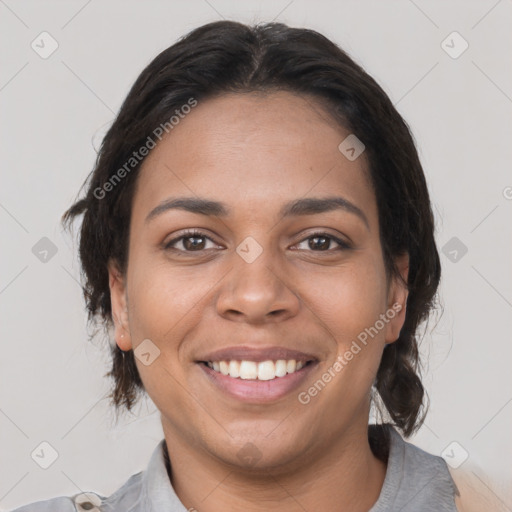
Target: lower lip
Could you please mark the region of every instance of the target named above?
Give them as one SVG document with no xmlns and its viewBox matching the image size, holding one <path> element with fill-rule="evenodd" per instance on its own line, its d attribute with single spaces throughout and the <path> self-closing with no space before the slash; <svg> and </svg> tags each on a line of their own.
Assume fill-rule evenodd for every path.
<svg viewBox="0 0 512 512">
<path fill-rule="evenodd" d="M 226 376 L 210 368 L 205 363 L 198 363 L 201 368 L 211 382 L 215 385 L 222 391 L 236 399 L 253 403 L 264 403 L 278 400 L 301 386 L 316 366 L 317 362 L 310 362 L 298 371 L 288 374 L 283 377 L 277 377 L 271 380 L 264 381 L 258 380 L 248 380 Z"/>
</svg>

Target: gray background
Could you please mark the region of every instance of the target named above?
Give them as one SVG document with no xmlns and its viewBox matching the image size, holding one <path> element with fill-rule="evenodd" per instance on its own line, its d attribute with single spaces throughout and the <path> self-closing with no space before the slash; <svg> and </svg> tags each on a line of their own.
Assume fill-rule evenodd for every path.
<svg viewBox="0 0 512 512">
<path fill-rule="evenodd" d="M 411 441 L 428 451 L 443 456 L 455 466 L 468 457 L 457 470 L 474 474 L 477 484 L 496 493 L 505 510 L 512 510 L 512 500 L 502 489 L 512 481 L 512 397 L 511 374 L 512 281 L 510 224 L 512 207 L 511 143 L 512 77 L 510 71 L 512 45 L 511 0 L 459 1 L 259 1 L 197 0 L 186 2 L 152 1 L 28 1 L 0 0 L 0 37 L 3 63 L 0 70 L 1 140 L 0 216 L 2 246 L 0 272 L 1 345 L 0 444 L 0 505 L 5 510 L 31 501 L 90 490 L 109 495 L 133 474 L 144 469 L 157 442 L 163 438 L 158 412 L 150 400 L 142 402 L 136 414 L 122 418 L 116 426 L 105 396 L 110 384 L 102 377 L 110 367 L 103 342 L 87 342 L 85 314 L 79 283 L 75 241 L 62 231 L 58 221 L 92 168 L 101 133 L 113 118 L 138 73 L 158 53 L 194 27 L 221 18 L 250 22 L 275 20 L 315 29 L 336 41 L 380 83 L 412 128 L 420 151 L 434 203 L 444 275 L 440 291 L 445 313 L 433 319 L 423 343 L 425 383 L 432 404 L 425 425 Z M 60 455 L 48 469 L 42 469 L 30 456 L 46 440 Z M 31 47 L 32 41 L 40 53 L 52 48 L 45 30 L 58 42 L 58 49 L 45 59 Z M 454 59 L 464 42 L 450 34 L 456 30 L 470 46 Z"/>
</svg>

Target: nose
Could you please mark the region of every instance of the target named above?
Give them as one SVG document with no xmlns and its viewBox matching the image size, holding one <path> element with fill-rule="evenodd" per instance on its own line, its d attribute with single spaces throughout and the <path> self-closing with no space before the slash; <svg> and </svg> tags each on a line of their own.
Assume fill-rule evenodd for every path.
<svg viewBox="0 0 512 512">
<path fill-rule="evenodd" d="M 291 289 L 290 278 L 285 271 L 282 264 L 278 265 L 270 250 L 264 250 L 253 262 L 248 262 L 237 254 L 233 255 L 233 268 L 222 282 L 222 288 L 217 298 L 217 310 L 220 315 L 230 320 L 253 324 L 262 324 L 283 321 L 297 314 L 300 307 L 300 302 L 296 293 Z"/>
</svg>

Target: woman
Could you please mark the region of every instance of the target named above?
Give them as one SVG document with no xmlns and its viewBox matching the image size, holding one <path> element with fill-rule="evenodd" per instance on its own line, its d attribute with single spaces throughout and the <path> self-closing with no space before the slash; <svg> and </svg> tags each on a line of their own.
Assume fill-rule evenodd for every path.
<svg viewBox="0 0 512 512">
<path fill-rule="evenodd" d="M 440 277 L 440 262 L 434 238 L 434 223 L 424 174 L 409 129 L 380 86 L 339 48 L 319 33 L 272 23 L 253 27 L 225 20 L 200 27 L 157 56 L 137 79 L 103 142 L 94 171 L 86 184 L 86 194 L 64 214 L 67 223 L 82 214 L 80 256 L 86 281 L 84 291 L 90 316 L 113 330 L 112 398 L 115 408 L 130 410 L 141 392 L 147 392 L 160 411 L 165 439 L 156 447 L 146 471 L 134 475 L 112 496 L 89 493 L 29 505 L 21 510 L 196 511 L 397 511 L 455 510 L 459 493 L 443 460 L 402 440 L 417 430 L 425 418 L 424 389 L 418 374 L 417 328 L 432 309 Z M 372 402 L 386 422 L 368 426 Z"/>
</svg>

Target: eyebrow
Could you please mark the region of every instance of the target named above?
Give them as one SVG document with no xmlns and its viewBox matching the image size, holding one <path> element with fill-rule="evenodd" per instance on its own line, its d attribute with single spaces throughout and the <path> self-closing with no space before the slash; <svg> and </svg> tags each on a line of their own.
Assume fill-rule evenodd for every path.
<svg viewBox="0 0 512 512">
<path fill-rule="evenodd" d="M 324 198 L 304 198 L 288 202 L 284 204 L 280 211 L 280 217 L 286 217 L 312 215 L 338 210 L 342 210 L 356 215 L 363 221 L 369 230 L 369 223 L 367 217 L 361 209 L 348 200 L 342 197 L 335 196 Z M 226 217 L 230 214 L 231 210 L 228 206 L 223 203 L 212 200 L 194 197 L 183 197 L 181 198 L 170 198 L 163 201 L 152 210 L 147 216 L 145 220 L 146 223 L 167 211 L 174 209 L 178 209 L 201 215 L 210 216 Z"/>
</svg>

